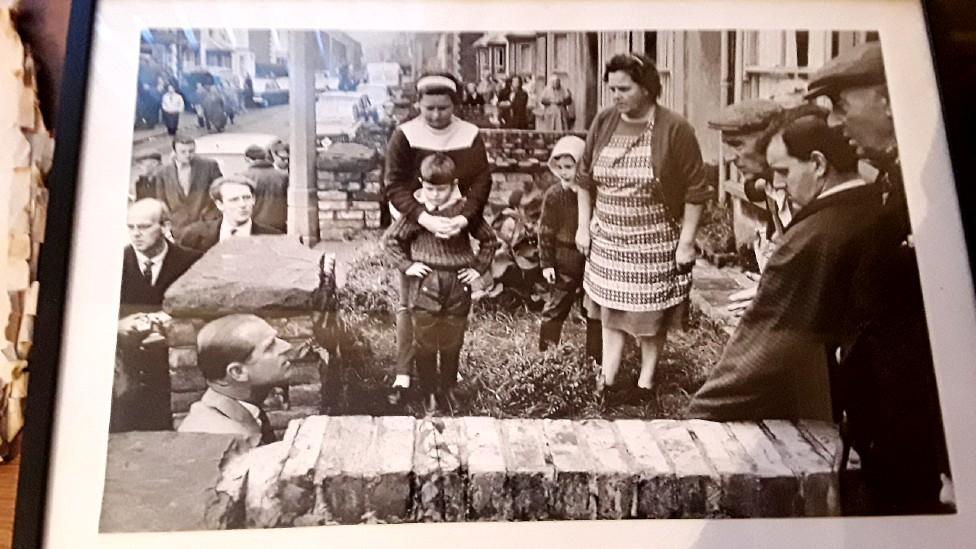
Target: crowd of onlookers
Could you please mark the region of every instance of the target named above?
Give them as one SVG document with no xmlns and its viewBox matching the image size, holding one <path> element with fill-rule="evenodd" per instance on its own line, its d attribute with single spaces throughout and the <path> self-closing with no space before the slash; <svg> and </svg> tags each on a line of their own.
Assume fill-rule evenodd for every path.
<svg viewBox="0 0 976 549">
<path fill-rule="evenodd" d="M 534 77 L 518 75 L 486 74 L 477 82 L 464 82 L 460 95 L 459 115 L 479 126 L 512 129 L 532 129 L 542 131 L 559 131 L 572 129 L 576 116 L 571 91 L 566 88 L 558 75 L 551 76 L 547 82 L 543 76 Z"/>
</svg>

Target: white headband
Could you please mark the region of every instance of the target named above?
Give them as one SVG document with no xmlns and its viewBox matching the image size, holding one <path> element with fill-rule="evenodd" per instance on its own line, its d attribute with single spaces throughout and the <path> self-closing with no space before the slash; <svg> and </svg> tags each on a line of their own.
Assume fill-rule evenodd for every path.
<svg viewBox="0 0 976 549">
<path fill-rule="evenodd" d="M 439 75 L 423 76 L 417 83 L 417 88 L 419 91 L 423 91 L 429 88 L 449 88 L 452 92 L 457 93 L 457 85 L 453 80 L 447 77 Z"/>
</svg>

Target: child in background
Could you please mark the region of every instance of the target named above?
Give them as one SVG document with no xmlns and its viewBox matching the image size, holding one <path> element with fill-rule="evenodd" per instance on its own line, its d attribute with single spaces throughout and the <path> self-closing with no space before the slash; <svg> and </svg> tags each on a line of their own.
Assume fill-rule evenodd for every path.
<svg viewBox="0 0 976 549">
<path fill-rule="evenodd" d="M 556 143 L 551 153 L 548 166 L 559 182 L 547 190 L 544 196 L 538 232 L 539 254 L 543 277 L 552 287 L 542 313 L 539 338 L 539 350 L 543 351 L 559 343 L 563 324 L 574 304 L 580 301 L 582 294 L 582 282 L 586 258 L 576 249 L 575 236 L 577 228 L 577 193 L 579 189 L 575 182 L 577 165 L 583 153 L 585 142 L 577 136 L 565 136 Z M 587 319 L 586 351 L 588 356 L 599 360 L 602 353 L 601 323 L 599 319 Z"/>
<path fill-rule="evenodd" d="M 411 281 L 409 289 L 414 328 L 415 363 L 428 414 L 438 409 L 452 412 L 456 405 L 453 390 L 457 380 L 459 358 L 471 304 L 470 284 L 488 270 L 498 245 L 494 233 L 486 223 L 479 221 L 452 237 L 446 239 L 435 236 L 407 216 L 400 216 L 384 235 L 384 247 Z M 451 218 L 460 214 L 465 200 L 459 191 L 455 164 L 447 154 L 435 153 L 425 157 L 420 166 L 421 185 L 414 197 L 425 206 L 427 214 Z M 471 236 L 479 242 L 477 253 L 472 249 Z"/>
</svg>

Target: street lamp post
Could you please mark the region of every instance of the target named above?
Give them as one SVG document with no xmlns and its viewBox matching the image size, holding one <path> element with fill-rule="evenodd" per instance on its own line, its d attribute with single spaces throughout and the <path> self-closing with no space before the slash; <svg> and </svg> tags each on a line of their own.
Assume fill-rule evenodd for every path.
<svg viewBox="0 0 976 549">
<path fill-rule="evenodd" d="M 288 31 L 288 42 L 289 85 L 290 149 L 289 187 L 287 197 L 288 209 L 287 234 L 298 235 L 309 247 L 319 241 L 318 207 L 316 181 L 315 89 L 314 84 L 315 34 L 311 31 Z"/>
</svg>

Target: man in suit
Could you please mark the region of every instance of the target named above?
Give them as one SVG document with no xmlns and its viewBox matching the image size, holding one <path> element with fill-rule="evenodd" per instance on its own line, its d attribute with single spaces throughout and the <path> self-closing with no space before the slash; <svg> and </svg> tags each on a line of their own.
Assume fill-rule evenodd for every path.
<svg viewBox="0 0 976 549">
<path fill-rule="evenodd" d="M 867 161 L 880 170 L 877 184 L 885 193 L 884 207 L 873 231 L 872 248 L 851 282 L 857 299 L 850 306 L 863 312 L 863 322 L 857 327 L 855 341 L 841 359 L 834 394 L 843 413 L 845 438 L 859 454 L 873 513 L 888 514 L 944 512 L 953 510 L 951 473 L 920 279 L 885 72 L 881 44 L 872 41 L 851 49 L 832 60 L 811 76 L 808 97 L 828 96 L 832 106 L 829 123 L 844 132 Z"/>
<path fill-rule="evenodd" d="M 881 210 L 881 197 L 876 185 L 867 184 L 857 173 L 857 156 L 845 137 L 827 125 L 825 113 L 800 115 L 797 119 L 787 118 L 766 149 L 766 159 L 774 174 L 774 185 L 785 188 L 796 212 L 762 273 L 756 294 L 726 346 L 722 356 L 689 404 L 688 416 L 716 421 L 775 419 L 832 419 L 828 364 L 838 349 L 850 344 L 852 324 L 856 323 L 848 305 L 854 300 L 851 281 L 873 237 L 872 232 Z"/>
<path fill-rule="evenodd" d="M 157 199 L 149 198 L 135 201 L 127 212 L 127 223 L 131 244 L 124 249 L 122 282 L 121 287 L 121 301 L 125 314 L 130 309 L 145 311 L 156 311 L 160 309 L 165 291 L 178 278 L 199 258 L 200 254 L 169 242 L 164 236 L 170 225 L 170 213 L 165 204 Z"/>
<path fill-rule="evenodd" d="M 131 244 L 124 249 L 120 313 L 118 331 L 116 365 L 116 382 L 114 386 L 110 430 L 115 431 L 171 429 L 170 390 L 167 347 L 160 333 L 160 311 L 165 291 L 199 258 L 199 254 L 170 243 L 164 236 L 169 226 L 169 211 L 160 200 L 149 198 L 136 201 L 130 206 L 127 216 L 127 223 Z"/>
<path fill-rule="evenodd" d="M 239 236 L 266 235 L 282 234 L 279 230 L 256 223 L 252 218 L 255 205 L 255 184 L 250 178 L 240 175 L 217 178 L 211 185 L 209 193 L 220 214 L 220 219 L 197 222 L 186 228 L 178 242 L 183 246 L 203 253 L 220 241 Z"/>
<path fill-rule="evenodd" d="M 283 233 L 287 227 L 287 198 L 288 174 L 277 169 L 270 158 L 270 153 L 262 147 L 257 145 L 250 145 L 245 152 L 245 157 L 249 165 L 244 175 L 255 183 L 255 201 L 253 217 L 254 222 L 273 228 Z"/>
<path fill-rule="evenodd" d="M 274 328 L 258 316 L 247 314 L 233 314 L 210 322 L 201 329 L 197 338 L 199 368 L 208 385 L 208 389 L 197 403 L 193 404 L 178 430 L 182 432 L 197 432 L 242 435 L 255 445 L 273 442 L 276 438 L 267 415 L 260 407 L 272 387 L 287 381 L 291 366 L 289 358 L 291 345 L 278 336 Z"/>
<path fill-rule="evenodd" d="M 217 217 L 208 195 L 211 183 L 222 175 L 219 167 L 216 161 L 195 155 L 195 140 L 191 137 L 177 135 L 173 142 L 173 159 L 159 168 L 153 178 L 154 197 L 164 202 L 170 210 L 173 234 L 178 238 L 182 235 L 186 227 L 195 222 Z"/>
</svg>

